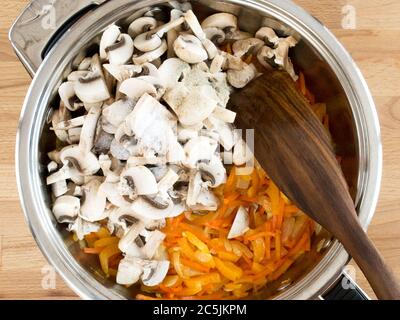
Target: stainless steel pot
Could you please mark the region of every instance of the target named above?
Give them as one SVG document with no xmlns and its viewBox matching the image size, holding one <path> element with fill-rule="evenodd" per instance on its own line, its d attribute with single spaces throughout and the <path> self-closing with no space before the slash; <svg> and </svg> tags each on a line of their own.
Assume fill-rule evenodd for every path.
<svg viewBox="0 0 400 320">
<path fill-rule="evenodd" d="M 56 95 L 57 89 L 63 78 L 98 41 L 98 35 L 112 22 L 127 24 L 135 12 L 142 8 L 166 5 L 165 1 L 155 0 L 115 0 L 111 1 L 101 0 L 33 0 L 16 21 L 10 32 L 10 39 L 20 59 L 34 79 L 27 95 L 21 115 L 17 139 L 16 166 L 21 203 L 29 226 L 42 252 L 71 288 L 84 299 L 123 299 L 131 297 L 127 290 L 102 277 L 97 271 L 96 261 L 88 259 L 70 239 L 67 233 L 58 226 L 51 213 L 48 191 L 44 182 L 46 154 L 54 145 L 54 140 L 48 130 L 46 119 Z M 223 1 L 201 0 L 193 3 L 197 10 L 205 14 L 217 11 L 231 12 L 238 15 L 241 29 L 253 32 L 264 22 L 285 34 L 293 34 L 302 39 L 294 53 L 295 64 L 306 72 L 306 76 L 318 99 L 327 102 L 328 111 L 332 124 L 331 132 L 339 154 L 342 159 L 342 167 L 355 201 L 361 225 L 366 229 L 374 213 L 380 187 L 382 164 L 382 154 L 378 119 L 372 98 L 361 74 L 350 56 L 336 39 L 321 23 L 289 0 L 227 0 Z M 282 290 L 268 289 L 257 298 L 272 296 L 277 299 L 313 299 L 321 297 L 341 279 L 342 269 L 349 260 L 348 254 L 336 240 L 332 240 L 321 257 L 315 260 L 306 259 L 293 268 L 292 282 Z"/>
</svg>

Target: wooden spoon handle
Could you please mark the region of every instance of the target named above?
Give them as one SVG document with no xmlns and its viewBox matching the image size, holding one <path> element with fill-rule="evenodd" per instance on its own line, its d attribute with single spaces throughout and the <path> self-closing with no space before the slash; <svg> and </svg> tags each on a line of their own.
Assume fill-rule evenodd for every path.
<svg viewBox="0 0 400 320">
<path fill-rule="evenodd" d="M 343 237 L 339 234 L 337 234 L 337 238 L 341 241 L 348 252 L 353 258 L 365 275 L 378 298 L 384 300 L 400 300 L 400 286 L 393 272 L 385 262 L 376 248 L 358 222 L 356 218 L 353 218 L 354 222 L 348 224 L 345 231 L 347 233 Z"/>
</svg>

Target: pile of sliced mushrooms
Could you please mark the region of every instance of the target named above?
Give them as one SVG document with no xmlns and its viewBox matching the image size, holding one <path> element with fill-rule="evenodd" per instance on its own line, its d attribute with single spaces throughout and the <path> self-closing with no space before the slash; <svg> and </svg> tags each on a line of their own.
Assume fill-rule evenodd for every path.
<svg viewBox="0 0 400 320">
<path fill-rule="evenodd" d="M 244 63 L 243 55 L 253 54 L 264 68 L 283 68 L 296 80 L 296 76 L 288 54 L 290 48 L 297 44 L 292 36 L 280 39 L 270 27 L 262 27 L 253 35 L 239 30 L 237 18 L 230 13 L 215 13 L 200 23 L 188 4 L 179 6 L 172 6 L 169 22 L 165 23 L 155 19 L 151 9 L 140 11 L 125 33 L 116 25 L 109 26 L 102 35 L 98 54 L 83 59 L 78 66 L 59 87 L 60 107 L 52 112 L 51 127 L 64 147 L 49 153 L 47 185 L 51 186 L 54 199 L 52 210 L 58 222 L 68 224 L 68 230 L 75 233 L 79 239 L 92 232 L 98 231 L 102 222 L 106 221 L 109 231 L 120 238 L 119 247 L 124 256 L 119 265 L 116 280 L 121 285 L 131 285 L 141 280 L 145 286 L 161 284 L 169 269 L 168 257 L 162 244 L 165 236 L 160 230 L 165 224 L 165 218 L 175 217 L 187 211 L 197 212 L 217 210 L 219 203 L 212 190 L 226 181 L 226 170 L 219 151 L 222 145 L 225 154 L 230 151 L 234 165 L 243 165 L 252 153 L 246 151 L 246 145 L 235 133 L 233 124 L 236 114 L 226 108 L 232 90 L 243 87 L 260 74 L 253 63 Z M 246 230 L 246 212 L 239 210 L 230 236 L 238 236 Z M 232 54 L 218 49 L 228 41 L 232 44 Z"/>
</svg>

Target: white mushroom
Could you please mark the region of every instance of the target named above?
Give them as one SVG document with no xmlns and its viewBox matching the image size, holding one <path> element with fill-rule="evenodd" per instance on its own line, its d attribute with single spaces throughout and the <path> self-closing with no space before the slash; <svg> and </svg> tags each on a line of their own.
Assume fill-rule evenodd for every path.
<svg viewBox="0 0 400 320">
<path fill-rule="evenodd" d="M 134 257 L 129 256 L 125 256 L 120 262 L 118 266 L 118 269 L 116 279 L 116 283 L 120 284 L 121 285 L 126 285 L 128 286 L 136 283 L 140 278 L 143 272 L 143 267 L 140 261 L 138 260 Z"/>
<path fill-rule="evenodd" d="M 101 113 L 101 107 L 92 107 L 86 116 L 85 120 L 83 124 L 79 141 L 79 146 L 82 151 L 84 154 L 89 153 L 92 149 L 94 144 L 94 140 L 96 132 L 97 123 Z"/>
<path fill-rule="evenodd" d="M 91 222 L 85 220 L 80 217 L 78 217 L 74 222 L 69 225 L 67 230 L 71 232 L 75 232 L 75 233 L 79 240 L 83 240 L 85 235 L 90 234 L 90 233 L 99 231 L 99 230 L 101 226 L 99 223 L 95 223 Z"/>
<path fill-rule="evenodd" d="M 142 249 L 144 256 L 148 259 L 153 259 L 154 256 L 159 247 L 162 243 L 166 236 L 165 234 L 157 230 L 156 230 L 149 232 L 149 237 L 146 237 L 146 242 L 143 248 Z"/>
<path fill-rule="evenodd" d="M 136 49 L 137 49 L 142 52 L 148 52 L 156 49 L 160 46 L 162 41 L 160 37 L 159 37 L 151 31 L 139 35 L 134 39 L 133 43 Z"/>
<path fill-rule="evenodd" d="M 143 257 L 143 254 L 141 248 L 137 245 L 136 240 L 141 232 L 145 229 L 145 223 L 139 220 L 136 220 L 129 228 L 127 232 L 125 234 L 121 239 L 118 244 L 119 249 L 124 253 L 130 256 L 135 257 Z"/>
<path fill-rule="evenodd" d="M 135 101 L 137 101 L 146 93 L 154 97 L 156 97 L 157 93 L 155 86 L 143 80 L 136 78 L 131 78 L 126 80 L 120 85 L 119 91 Z"/>
<path fill-rule="evenodd" d="M 142 68 L 141 66 L 131 65 L 120 65 L 108 64 L 104 64 L 103 66 L 107 71 L 110 74 L 119 82 L 123 82 L 125 80 L 133 77 L 138 74 L 142 72 Z"/>
<path fill-rule="evenodd" d="M 276 67 L 280 67 L 275 63 L 274 58 L 275 54 L 273 49 L 267 46 L 263 46 L 259 51 L 257 55 L 257 58 L 260 64 L 264 66 L 266 69 L 270 69 Z"/>
<path fill-rule="evenodd" d="M 241 236 L 246 233 L 249 229 L 249 215 L 246 209 L 242 206 L 240 206 L 236 214 L 235 218 L 233 222 L 230 230 L 227 237 L 228 239 L 232 239 Z"/>
<path fill-rule="evenodd" d="M 107 54 L 110 64 L 117 65 L 122 65 L 128 62 L 132 57 L 134 50 L 134 43 L 131 37 L 127 34 L 120 34 L 120 35 L 115 43 L 109 46 L 105 50 Z"/>
<path fill-rule="evenodd" d="M 212 114 L 214 117 L 222 121 L 229 123 L 234 123 L 236 117 L 236 113 L 226 108 L 225 108 L 218 106 L 214 109 L 214 110 Z"/>
<path fill-rule="evenodd" d="M 190 65 L 180 59 L 176 58 L 169 58 L 162 63 L 158 70 L 160 78 L 164 86 L 167 90 L 173 88 L 180 79 L 182 75 L 190 71 Z"/>
<path fill-rule="evenodd" d="M 74 166 L 77 171 L 86 176 L 95 174 L 100 168 L 100 166 L 97 158 L 92 152 L 88 152 L 84 153 L 81 148 L 77 145 L 72 145 L 65 147 L 61 150 L 60 155 L 60 159 L 64 165 L 70 162 Z"/>
<path fill-rule="evenodd" d="M 208 55 L 208 59 L 212 60 L 213 59 L 217 56 L 219 50 L 218 49 L 214 43 L 210 40 L 206 38 L 202 40 L 202 44 L 205 49 L 206 50 Z"/>
<path fill-rule="evenodd" d="M 223 30 L 215 27 L 209 27 L 203 30 L 207 38 L 208 39 L 214 43 L 216 45 L 221 45 L 225 40 L 225 34 Z"/>
<path fill-rule="evenodd" d="M 186 21 L 193 33 L 200 41 L 204 41 L 202 40 L 206 39 L 206 35 L 203 30 L 195 14 L 194 14 L 192 10 L 188 10 L 184 15 Z"/>
<path fill-rule="evenodd" d="M 52 194 L 53 194 L 55 198 L 57 198 L 67 193 L 68 191 L 68 186 L 66 180 L 61 180 L 56 182 L 51 185 L 52 190 Z"/>
<path fill-rule="evenodd" d="M 107 55 L 106 48 L 114 44 L 118 39 L 121 33 L 120 28 L 115 25 L 111 25 L 104 31 L 100 41 L 100 58 L 103 60 L 107 59 Z"/>
<path fill-rule="evenodd" d="M 245 55 L 251 53 L 249 54 L 257 53 L 264 45 L 264 41 L 257 38 L 251 38 L 243 40 L 239 40 L 233 43 L 232 48 L 234 55 L 238 57 L 241 57 Z"/>
<path fill-rule="evenodd" d="M 54 202 L 52 210 L 55 217 L 59 223 L 72 223 L 78 216 L 80 209 L 80 200 L 79 198 L 67 195 L 65 195 L 57 198 Z"/>
<path fill-rule="evenodd" d="M 184 149 L 186 156 L 185 162 L 183 162 L 186 167 L 195 169 L 200 161 L 210 161 L 217 149 L 218 145 L 217 141 L 214 140 L 208 137 L 203 136 L 199 136 L 190 140 L 185 144 Z"/>
<path fill-rule="evenodd" d="M 85 57 L 80 63 L 78 67 L 78 70 L 81 71 L 85 71 L 89 70 L 90 67 L 92 63 L 92 58 L 90 57 Z"/>
<path fill-rule="evenodd" d="M 134 38 L 140 34 L 150 31 L 157 27 L 157 20 L 152 17 L 140 17 L 132 22 L 129 26 L 128 30 L 128 34 L 133 38 Z"/>
<path fill-rule="evenodd" d="M 279 37 L 278 37 L 273 29 L 268 27 L 262 27 L 256 32 L 255 37 L 262 40 L 263 40 L 266 45 L 270 47 L 275 47 L 279 42 Z"/>
<path fill-rule="evenodd" d="M 60 121 L 52 126 L 55 131 L 58 130 L 67 130 L 78 127 L 82 126 L 84 124 L 86 117 L 87 116 L 81 116 L 79 117 L 74 118 L 70 119 L 67 119 L 63 121 Z"/>
<path fill-rule="evenodd" d="M 188 34 L 178 36 L 174 43 L 174 50 L 177 56 L 184 61 L 192 64 L 201 62 L 208 59 L 208 53 L 204 48 L 200 40 L 196 37 L 192 35 Z"/>
<path fill-rule="evenodd" d="M 135 101 L 129 98 L 125 98 L 117 101 L 107 107 L 103 108 L 102 115 L 102 124 L 106 132 L 113 134 L 115 134 L 117 129 L 123 122 L 130 113 L 132 112 L 135 105 Z"/>
<path fill-rule="evenodd" d="M 107 212 L 105 211 L 106 203 L 106 194 L 102 191 L 100 187 L 102 183 L 97 179 L 92 179 L 82 187 L 82 191 L 84 196 L 84 199 L 81 206 L 80 215 L 85 220 L 90 222 L 94 222 L 102 220 L 107 217 Z"/>
<path fill-rule="evenodd" d="M 67 108 L 71 111 L 76 111 L 77 109 L 80 105 L 75 103 L 76 98 L 75 87 L 74 82 L 70 81 L 68 81 L 61 84 L 58 90 L 59 95 L 61 100 Z"/>
<path fill-rule="evenodd" d="M 75 71 L 69 74 L 67 78 L 67 81 L 69 81 L 73 82 L 78 81 L 79 78 L 87 76 L 87 74 L 90 72 L 87 70 L 82 71 L 77 70 L 79 71 Z"/>
<path fill-rule="evenodd" d="M 207 183 L 211 188 L 215 188 L 226 182 L 226 170 L 220 158 L 220 157 L 213 155 L 210 161 L 201 161 L 198 165 L 198 169 L 201 175 L 203 181 L 207 182 Z"/>
<path fill-rule="evenodd" d="M 209 132 L 215 132 L 217 135 L 217 139 L 222 146 L 223 146 L 226 151 L 230 151 L 233 147 L 235 145 L 236 139 L 236 135 L 235 131 L 233 127 L 230 123 L 225 122 L 213 116 L 208 117 L 204 122 L 204 123 Z"/>
<path fill-rule="evenodd" d="M 166 40 L 162 40 L 161 44 L 157 49 L 144 53 L 140 56 L 134 55 L 132 59 L 134 64 L 137 65 L 141 65 L 147 62 L 151 62 L 157 59 L 163 55 L 166 52 L 168 48 Z"/>
<path fill-rule="evenodd" d="M 237 88 L 241 88 L 245 87 L 248 83 L 256 77 L 258 73 L 257 70 L 253 64 L 250 64 L 245 66 L 242 70 L 235 70 L 231 69 L 227 71 L 227 79 L 230 84 L 234 87 Z"/>
<path fill-rule="evenodd" d="M 150 76 L 158 78 L 159 76 L 159 72 L 158 67 L 156 67 L 153 63 L 147 62 L 139 66 L 143 69 L 142 70 L 138 76 Z"/>
<path fill-rule="evenodd" d="M 102 102 L 110 98 L 110 94 L 109 92 L 103 76 L 100 72 L 96 71 L 97 72 L 91 72 L 85 77 L 79 78 L 74 84 L 74 89 L 76 94 L 80 100 L 86 103 L 95 103 Z"/>
<path fill-rule="evenodd" d="M 56 129 L 59 124 L 70 120 L 71 116 L 69 111 L 70 110 L 66 109 L 62 104 L 59 109 L 54 111 L 53 112 L 51 119 L 52 126 L 54 130 L 55 134 L 59 140 L 64 142 L 68 140 L 68 132 L 64 129 Z"/>
<path fill-rule="evenodd" d="M 236 30 L 238 26 L 238 24 L 237 17 L 229 13 L 217 13 L 210 16 L 203 20 L 201 24 L 203 30 L 209 28 L 217 28 L 226 31 L 230 30 L 228 31 Z"/>
<path fill-rule="evenodd" d="M 82 128 L 80 127 L 74 127 L 76 128 L 72 128 L 67 131 L 68 135 L 68 143 L 73 144 L 79 143 L 82 131 Z"/>
<path fill-rule="evenodd" d="M 155 286 L 159 284 L 163 281 L 166 276 L 169 269 L 169 265 L 170 265 L 169 261 L 146 261 L 146 262 L 143 267 L 143 273 L 141 277 L 141 279 L 144 285 L 149 286 Z"/>
<path fill-rule="evenodd" d="M 138 166 L 136 167 L 132 167 L 128 168 L 121 173 L 121 179 L 126 181 L 129 188 L 134 191 L 135 194 L 140 195 L 149 195 L 156 194 L 158 191 L 157 182 L 153 174 L 147 167 L 143 166 Z"/>
</svg>

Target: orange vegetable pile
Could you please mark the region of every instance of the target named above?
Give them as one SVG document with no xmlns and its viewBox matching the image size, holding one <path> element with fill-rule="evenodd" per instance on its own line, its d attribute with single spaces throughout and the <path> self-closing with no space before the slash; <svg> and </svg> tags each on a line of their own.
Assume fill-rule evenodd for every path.
<svg viewBox="0 0 400 320">
<path fill-rule="evenodd" d="M 159 298 L 168 299 L 227 299 L 242 298 L 258 291 L 270 281 L 277 279 L 290 267 L 297 258 L 310 249 L 310 239 L 314 229 L 314 222 L 293 205 L 279 190 L 260 167 L 255 167 L 250 175 L 237 175 L 238 168 L 232 167 L 225 185 L 217 189 L 215 193 L 220 199 L 220 208 L 214 212 L 207 212 L 201 215 L 189 212 L 172 219 L 168 219 L 166 227 L 162 230 L 166 235 L 165 244 L 171 263 L 169 273 L 162 284 L 150 290 Z M 242 236 L 228 240 L 227 236 L 237 211 L 241 205 L 249 211 L 250 229 Z M 142 299 L 147 297 L 140 295 Z"/>
</svg>

